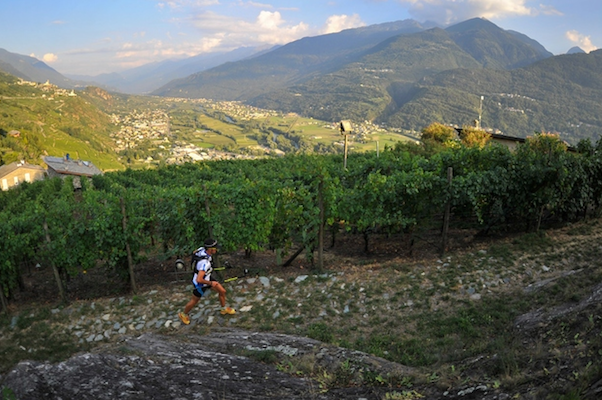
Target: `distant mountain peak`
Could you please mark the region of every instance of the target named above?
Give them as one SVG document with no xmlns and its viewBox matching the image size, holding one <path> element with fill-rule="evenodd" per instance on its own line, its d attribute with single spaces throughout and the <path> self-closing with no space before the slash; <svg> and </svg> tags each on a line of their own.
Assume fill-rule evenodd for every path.
<svg viewBox="0 0 602 400">
<path fill-rule="evenodd" d="M 567 54 L 576 54 L 587 53 L 584 50 L 577 46 L 575 46 L 571 48 L 567 51 Z"/>
<path fill-rule="evenodd" d="M 23 79 L 30 80 L 36 82 L 43 82 L 47 81 L 60 87 L 67 88 L 74 88 L 76 83 L 68 79 L 42 61 L 30 56 L 10 52 L 0 48 L 0 62 L 4 65 L 8 72 Z"/>
<path fill-rule="evenodd" d="M 503 30 L 492 22 L 482 17 L 477 17 L 455 24 L 451 25 L 445 29 L 449 32 L 457 32 L 474 30 L 481 29 L 492 29 Z"/>
<path fill-rule="evenodd" d="M 520 33 L 505 30 L 484 18 L 474 18 L 449 27 L 445 29 L 453 39 L 462 49 L 470 54 L 486 68 L 500 68 L 504 69 L 521 67 L 544 58 L 552 56 L 546 49 L 534 40 Z"/>
</svg>

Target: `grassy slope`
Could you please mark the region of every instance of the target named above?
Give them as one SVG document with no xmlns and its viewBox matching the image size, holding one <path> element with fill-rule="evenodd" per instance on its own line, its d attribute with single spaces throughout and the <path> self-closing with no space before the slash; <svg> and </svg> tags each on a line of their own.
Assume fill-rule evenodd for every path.
<svg viewBox="0 0 602 400">
<path fill-rule="evenodd" d="M 17 130 L 21 132 L 21 137 L 14 139 L 13 148 L 5 162 L 16 161 L 10 158 L 18 158 L 39 163 L 39 156 L 45 154 L 56 156 L 62 156 L 68 153 L 73 157 L 91 161 L 103 170 L 123 168 L 112 148 L 112 141 L 109 137 L 109 133 L 116 128 L 110 122 L 108 116 L 80 96 L 71 97 L 66 95 L 54 96 L 39 89 L 27 86 L 16 85 L 14 77 L 0 73 L 0 97 L 0 127 L 6 131 Z"/>
<path fill-rule="evenodd" d="M 258 145 L 257 141 L 251 138 L 251 135 L 260 133 L 259 129 L 251 127 L 251 134 L 240 126 L 240 124 L 248 124 L 252 126 L 261 125 L 264 131 L 274 128 L 282 132 L 290 132 L 302 137 L 311 143 L 321 143 L 327 145 L 337 142 L 341 142 L 343 139 L 338 130 L 332 128 L 332 124 L 324 121 L 292 115 L 263 117 L 254 119 L 250 121 L 238 121 L 234 123 L 228 123 L 206 114 L 197 110 L 197 124 L 206 129 L 199 129 L 189 126 L 173 124 L 172 131 L 176 134 L 182 134 L 197 146 L 210 148 L 215 146 L 232 145 L 239 147 L 250 147 Z M 411 140 L 407 137 L 399 134 L 382 132 L 367 136 L 366 143 L 351 143 L 351 149 L 358 151 L 375 151 L 377 140 L 381 149 L 386 145 L 394 146 L 396 142 Z"/>
</svg>

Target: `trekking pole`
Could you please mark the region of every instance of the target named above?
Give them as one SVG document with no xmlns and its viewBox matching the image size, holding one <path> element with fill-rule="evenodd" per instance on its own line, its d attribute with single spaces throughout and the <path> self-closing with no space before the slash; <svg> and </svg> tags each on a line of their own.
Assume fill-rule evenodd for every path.
<svg viewBox="0 0 602 400">
<path fill-rule="evenodd" d="M 216 267 L 218 268 L 213 268 L 214 273 L 215 272 L 217 279 L 218 280 L 223 280 L 223 276 L 222 271 L 223 271 L 227 268 L 223 267 Z"/>
<path fill-rule="evenodd" d="M 237 276 L 226 279 L 222 282 L 226 283 L 234 281 L 247 275 L 248 273 L 248 269 L 244 269 L 244 273 L 243 276 Z"/>
</svg>

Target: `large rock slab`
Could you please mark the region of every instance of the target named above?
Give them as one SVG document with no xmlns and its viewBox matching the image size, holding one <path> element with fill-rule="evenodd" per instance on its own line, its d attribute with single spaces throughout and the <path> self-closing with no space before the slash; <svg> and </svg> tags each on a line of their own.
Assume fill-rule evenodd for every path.
<svg viewBox="0 0 602 400">
<path fill-rule="evenodd" d="M 409 369 L 376 357 L 327 345 L 315 340 L 284 335 L 225 330 L 204 336 L 190 335 L 177 337 L 146 334 L 136 337 L 126 337 L 122 342 L 98 348 L 93 352 L 76 355 L 66 361 L 54 364 L 28 361 L 22 362 L 0 380 L 1 386 L 11 389 L 19 400 L 40 399 L 108 399 L 275 399 L 358 399 L 377 398 L 373 388 L 342 388 L 322 393 L 317 382 L 302 376 L 295 376 L 278 371 L 273 364 L 265 364 L 239 354 L 270 350 L 282 358 L 312 355 L 318 364 L 325 368 L 336 368 L 346 359 L 360 368 L 385 374 L 408 372 Z"/>
</svg>

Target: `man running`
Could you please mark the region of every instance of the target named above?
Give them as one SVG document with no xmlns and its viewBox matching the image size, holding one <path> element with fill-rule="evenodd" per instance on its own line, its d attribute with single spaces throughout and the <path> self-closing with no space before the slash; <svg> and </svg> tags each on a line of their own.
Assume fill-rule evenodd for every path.
<svg viewBox="0 0 602 400">
<path fill-rule="evenodd" d="M 211 264 L 212 257 L 217 251 L 217 241 L 211 238 L 204 241 L 204 246 L 196 250 L 193 255 L 193 260 L 197 260 L 194 266 L 194 273 L 192 281 L 194 288 L 191 299 L 186 305 L 183 312 L 179 312 L 178 316 L 185 325 L 190 324 L 190 320 L 189 313 L 195 305 L 199 302 L 201 297 L 210 289 L 214 290 L 218 293 L 220 303 L 223 308 L 220 314 L 236 314 L 235 310 L 229 307 L 225 307 L 226 303 L 226 291 L 222 285 L 211 276 L 213 268 Z"/>
</svg>

